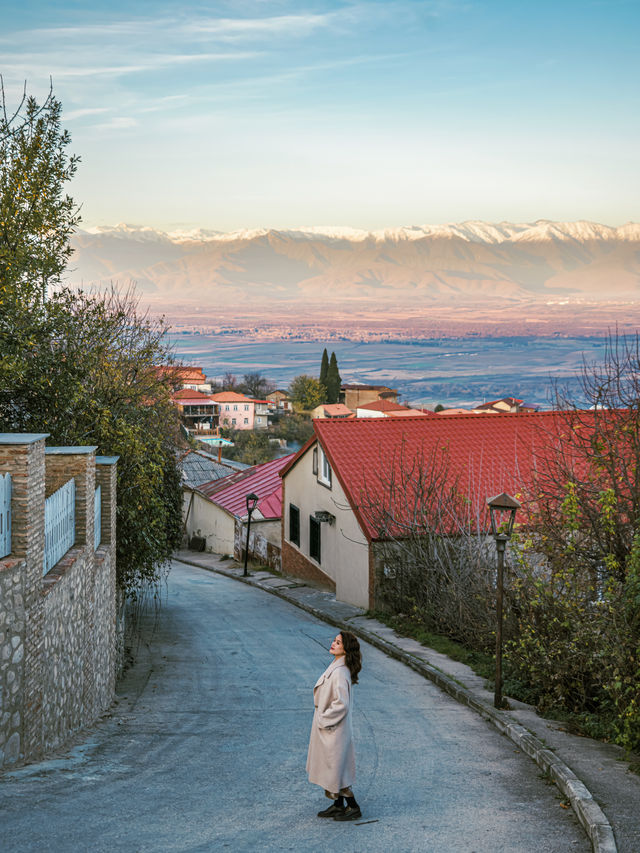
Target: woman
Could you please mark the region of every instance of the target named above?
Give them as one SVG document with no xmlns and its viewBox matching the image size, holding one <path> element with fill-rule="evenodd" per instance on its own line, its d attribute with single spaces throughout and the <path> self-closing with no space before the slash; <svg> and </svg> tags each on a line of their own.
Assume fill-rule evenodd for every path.
<svg viewBox="0 0 640 853">
<path fill-rule="evenodd" d="M 361 654 L 357 638 L 349 632 L 344 631 L 336 636 L 330 648 L 334 660 L 316 682 L 314 689 L 314 713 L 306 767 L 310 783 L 321 785 L 325 790 L 325 795 L 333 801 L 331 805 L 317 814 L 322 818 L 332 818 L 338 821 L 354 820 L 361 817 L 361 811 L 353 795 L 351 787 L 355 779 L 355 756 L 353 744 L 351 712 L 352 704 L 352 684 L 357 683 L 361 665 Z"/>
</svg>

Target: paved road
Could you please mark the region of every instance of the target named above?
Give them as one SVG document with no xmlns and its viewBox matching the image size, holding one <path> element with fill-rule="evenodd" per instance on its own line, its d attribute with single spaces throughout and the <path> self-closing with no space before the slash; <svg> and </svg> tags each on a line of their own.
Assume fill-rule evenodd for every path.
<svg viewBox="0 0 640 853">
<path fill-rule="evenodd" d="M 122 685 L 118 708 L 70 751 L 53 760 L 4 775 L 0 782 L 0 849 L 5 853 L 37 851 L 191 851 L 334 851 L 461 853 L 562 853 L 591 850 L 571 811 L 562 808 L 557 789 L 540 778 L 536 766 L 475 714 L 439 692 L 430 682 L 370 646 L 363 646 L 364 669 L 354 693 L 358 781 L 355 790 L 363 811 L 363 824 L 322 821 L 314 813 L 326 804 L 319 788 L 309 785 L 303 772 L 312 711 L 312 684 L 331 659 L 326 651 L 335 632 L 332 628 L 271 595 L 217 575 L 175 562 L 160 619 L 148 617 L 138 662 Z"/>
</svg>

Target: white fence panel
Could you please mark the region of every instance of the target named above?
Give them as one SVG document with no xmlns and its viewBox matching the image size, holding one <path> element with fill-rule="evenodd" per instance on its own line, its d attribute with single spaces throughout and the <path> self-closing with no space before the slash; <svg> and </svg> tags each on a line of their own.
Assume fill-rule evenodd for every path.
<svg viewBox="0 0 640 853">
<path fill-rule="evenodd" d="M 11 501 L 12 483 L 11 476 L 8 472 L 5 476 L 0 474 L 0 559 L 11 553 Z"/>
<path fill-rule="evenodd" d="M 101 541 L 101 486 L 99 485 L 95 488 L 94 499 L 94 550 L 97 550 Z"/>
<path fill-rule="evenodd" d="M 75 480 L 71 479 L 45 500 L 45 548 L 43 574 L 47 573 L 75 543 Z"/>
</svg>

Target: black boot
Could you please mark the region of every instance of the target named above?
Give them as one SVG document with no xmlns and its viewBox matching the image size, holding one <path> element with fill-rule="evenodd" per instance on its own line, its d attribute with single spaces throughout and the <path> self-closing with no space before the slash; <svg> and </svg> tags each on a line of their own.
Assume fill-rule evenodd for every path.
<svg viewBox="0 0 640 853">
<path fill-rule="evenodd" d="M 337 821 L 347 821 L 356 820 L 362 817 L 361 811 L 355 799 L 352 795 L 351 797 L 346 797 L 346 808 L 343 809 L 340 814 L 335 814 L 333 819 Z"/>
<path fill-rule="evenodd" d="M 330 806 L 323 810 L 318 812 L 316 816 L 323 818 L 335 818 L 340 815 L 344 814 L 345 810 L 344 801 L 341 795 L 337 799 L 333 800 Z"/>
</svg>

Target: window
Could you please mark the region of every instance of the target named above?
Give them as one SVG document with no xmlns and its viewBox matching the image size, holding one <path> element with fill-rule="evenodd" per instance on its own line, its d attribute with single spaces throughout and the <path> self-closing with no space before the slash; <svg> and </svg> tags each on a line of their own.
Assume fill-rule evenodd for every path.
<svg viewBox="0 0 640 853">
<path fill-rule="evenodd" d="M 250 405 L 246 404 L 244 406 L 244 411 L 249 411 L 249 406 Z"/>
<path fill-rule="evenodd" d="M 299 546 L 300 544 L 300 512 L 298 507 L 290 503 L 289 508 L 289 541 Z"/>
<path fill-rule="evenodd" d="M 238 410 L 238 408 L 237 404 L 234 404 L 233 410 L 236 411 Z"/>
<path fill-rule="evenodd" d="M 227 403 L 225 406 L 225 411 L 229 411 L 230 409 L 230 407 Z"/>
<path fill-rule="evenodd" d="M 248 425 L 249 421 L 249 419 L 245 417 L 244 420 L 244 424 L 247 425 Z"/>
<path fill-rule="evenodd" d="M 312 473 L 317 475 L 318 471 L 318 449 L 316 446 L 313 450 L 312 461 Z"/>
<path fill-rule="evenodd" d="M 309 550 L 309 555 L 319 563 L 321 562 L 321 524 L 312 516 L 310 516 L 310 527 Z"/>
<path fill-rule="evenodd" d="M 319 449 L 319 461 L 318 478 L 319 482 L 331 488 L 332 480 L 332 472 L 327 458 L 321 446 Z"/>
<path fill-rule="evenodd" d="M 262 417 L 258 416 L 256 420 L 257 420 L 257 423 L 261 424 L 263 422 Z"/>
<path fill-rule="evenodd" d="M 233 424 L 231 425 L 236 425 L 236 418 L 232 418 L 231 423 Z"/>
</svg>

